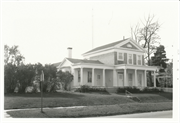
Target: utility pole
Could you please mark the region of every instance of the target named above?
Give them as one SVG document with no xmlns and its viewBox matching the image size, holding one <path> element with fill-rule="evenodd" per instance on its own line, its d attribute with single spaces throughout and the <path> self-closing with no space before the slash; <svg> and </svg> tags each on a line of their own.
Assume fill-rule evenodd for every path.
<svg viewBox="0 0 180 123">
<path fill-rule="evenodd" d="M 93 7 L 92 9 L 92 50 L 93 48 Z"/>
<path fill-rule="evenodd" d="M 40 76 L 41 86 L 41 113 L 45 113 L 43 111 L 43 86 L 44 78 L 44 74 L 43 69 Z"/>
</svg>

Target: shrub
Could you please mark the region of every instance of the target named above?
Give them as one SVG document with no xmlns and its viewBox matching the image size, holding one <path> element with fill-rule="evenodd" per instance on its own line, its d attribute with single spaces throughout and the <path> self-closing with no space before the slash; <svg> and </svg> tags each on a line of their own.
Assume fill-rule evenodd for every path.
<svg viewBox="0 0 180 123">
<path fill-rule="evenodd" d="M 150 93 L 163 92 L 163 89 L 154 88 L 150 88 L 146 87 L 141 91 L 144 93 Z"/>
<path fill-rule="evenodd" d="M 136 87 L 120 87 L 117 89 L 117 93 L 125 93 L 126 90 L 132 93 L 152 93 L 163 92 L 163 89 L 154 88 L 150 88 L 146 87 L 143 89 L 142 90 Z"/>
<path fill-rule="evenodd" d="M 82 85 L 81 87 L 75 90 L 75 92 L 80 92 L 84 93 L 89 92 L 99 92 L 102 93 L 100 92 L 107 93 L 108 93 L 105 88 L 102 88 L 90 87 L 87 85 Z"/>
<path fill-rule="evenodd" d="M 125 93 L 126 90 L 132 93 L 140 93 L 141 91 L 141 90 L 134 86 L 132 87 L 120 87 L 117 89 L 117 93 Z"/>
</svg>

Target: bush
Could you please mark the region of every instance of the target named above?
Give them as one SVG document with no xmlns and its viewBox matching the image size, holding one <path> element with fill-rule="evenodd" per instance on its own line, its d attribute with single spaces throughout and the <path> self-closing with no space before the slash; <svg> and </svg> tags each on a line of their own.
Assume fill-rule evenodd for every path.
<svg viewBox="0 0 180 123">
<path fill-rule="evenodd" d="M 108 93 L 105 88 L 102 88 L 90 87 L 88 85 L 84 85 L 79 88 L 74 91 L 76 92 L 80 92 L 84 93 L 89 92 L 99 92 Z"/>
<path fill-rule="evenodd" d="M 120 87 L 117 89 L 117 93 L 125 93 L 126 90 L 130 92 L 131 93 L 152 93 L 163 92 L 163 90 L 162 89 L 154 88 L 150 88 L 146 87 L 142 90 L 136 87 Z"/>
<path fill-rule="evenodd" d="M 120 87 L 117 89 L 117 93 L 125 93 L 126 90 L 132 93 L 140 93 L 141 90 L 136 87 L 132 86 L 134 87 Z"/>
<path fill-rule="evenodd" d="M 141 91 L 144 93 L 150 93 L 163 92 L 163 89 L 154 88 L 150 88 L 146 87 Z"/>
</svg>

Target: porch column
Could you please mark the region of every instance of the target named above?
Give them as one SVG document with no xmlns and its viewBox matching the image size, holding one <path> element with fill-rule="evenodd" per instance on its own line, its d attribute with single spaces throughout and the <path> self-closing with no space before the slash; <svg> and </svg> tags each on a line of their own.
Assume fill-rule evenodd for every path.
<svg viewBox="0 0 180 123">
<path fill-rule="evenodd" d="M 144 83 L 144 87 L 147 87 L 147 77 L 146 70 L 144 70 L 144 75 L 145 73 L 144 78 L 145 76 L 144 80 L 145 78 Z"/>
<path fill-rule="evenodd" d="M 156 87 L 156 79 L 155 70 L 154 73 L 154 87 Z"/>
<path fill-rule="evenodd" d="M 96 85 L 94 83 L 94 68 L 92 68 L 92 86 Z"/>
<path fill-rule="evenodd" d="M 137 86 L 137 69 L 135 69 L 135 77 L 134 86 Z"/>
<path fill-rule="evenodd" d="M 81 66 L 81 80 L 80 85 L 83 85 L 83 68 Z"/>
<path fill-rule="evenodd" d="M 124 70 L 124 86 L 127 86 L 127 82 L 126 79 L 127 78 L 126 75 L 126 67 Z"/>
<path fill-rule="evenodd" d="M 74 83 L 73 83 L 75 87 L 77 82 L 76 79 L 76 69 L 72 70 L 74 71 L 74 78 L 73 79 Z"/>
<path fill-rule="evenodd" d="M 103 87 L 105 87 L 105 69 L 103 69 Z"/>
<path fill-rule="evenodd" d="M 117 73 L 115 68 L 113 71 L 113 86 L 115 86 L 116 88 L 117 84 Z"/>
</svg>

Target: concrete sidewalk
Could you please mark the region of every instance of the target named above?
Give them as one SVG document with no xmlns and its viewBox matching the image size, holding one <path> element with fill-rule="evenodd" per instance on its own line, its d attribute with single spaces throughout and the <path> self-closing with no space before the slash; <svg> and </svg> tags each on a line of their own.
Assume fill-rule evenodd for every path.
<svg viewBox="0 0 180 123">
<path fill-rule="evenodd" d="M 4 118 L 13 118 L 6 112 L 10 111 L 14 111 L 27 110 L 37 110 L 37 109 L 41 110 L 41 108 L 30 108 L 28 109 L 16 109 L 4 110 Z M 51 107 L 53 108 L 46 107 L 42 109 L 64 109 L 77 108 L 82 108 L 87 106 L 71 106 L 69 107 Z"/>
</svg>

